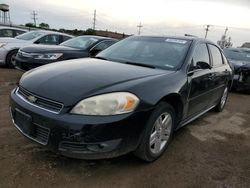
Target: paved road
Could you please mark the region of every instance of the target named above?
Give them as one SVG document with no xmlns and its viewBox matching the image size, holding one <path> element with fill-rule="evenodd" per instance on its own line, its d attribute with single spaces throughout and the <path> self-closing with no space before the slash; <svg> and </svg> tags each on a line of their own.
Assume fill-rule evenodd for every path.
<svg viewBox="0 0 250 188">
<path fill-rule="evenodd" d="M 88 161 L 71 159 L 56 155 L 36 144 L 31 142 L 18 133 L 11 123 L 8 111 L 8 98 L 10 92 L 22 74 L 18 71 L 0 68 L 0 187 L 22 187 L 26 188 L 33 187 L 69 187 L 73 188 L 78 187 L 85 187 L 92 188 L 97 187 L 108 188 L 159 187 L 167 187 L 171 188 L 176 187 L 220 187 L 225 188 L 246 187 L 250 187 L 250 95 L 238 94 L 234 93 L 230 94 L 228 103 L 225 110 L 221 113 L 210 112 L 177 132 L 174 139 L 166 153 L 157 161 L 150 164 L 146 164 L 135 158 L 131 155 L 127 155 L 119 158 L 108 160 Z"/>
</svg>

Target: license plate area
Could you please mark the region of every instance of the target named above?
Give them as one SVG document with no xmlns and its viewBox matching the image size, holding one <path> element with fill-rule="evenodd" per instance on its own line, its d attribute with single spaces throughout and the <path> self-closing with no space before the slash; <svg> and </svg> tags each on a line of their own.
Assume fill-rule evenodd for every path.
<svg viewBox="0 0 250 188">
<path fill-rule="evenodd" d="M 35 132 L 35 127 L 33 123 L 32 122 L 32 117 L 29 115 L 25 113 L 18 109 L 15 109 L 14 114 L 14 121 L 15 123 L 23 132 L 24 133 L 30 136 L 34 136 Z"/>
</svg>

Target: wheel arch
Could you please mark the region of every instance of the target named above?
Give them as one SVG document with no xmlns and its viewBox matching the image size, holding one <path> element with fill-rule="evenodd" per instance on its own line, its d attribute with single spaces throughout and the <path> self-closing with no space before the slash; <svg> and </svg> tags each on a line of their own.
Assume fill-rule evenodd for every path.
<svg viewBox="0 0 250 188">
<path fill-rule="evenodd" d="M 177 93 L 173 93 L 169 94 L 160 99 L 157 104 L 161 102 L 165 102 L 172 106 L 174 108 L 176 115 L 176 126 L 181 122 L 183 115 L 184 104 L 182 100 L 181 95 Z"/>
<path fill-rule="evenodd" d="M 11 52 L 16 51 L 18 52 L 19 48 L 14 48 L 10 50 L 9 50 L 7 54 L 6 55 L 5 60 L 7 60 L 7 58 Z"/>
</svg>

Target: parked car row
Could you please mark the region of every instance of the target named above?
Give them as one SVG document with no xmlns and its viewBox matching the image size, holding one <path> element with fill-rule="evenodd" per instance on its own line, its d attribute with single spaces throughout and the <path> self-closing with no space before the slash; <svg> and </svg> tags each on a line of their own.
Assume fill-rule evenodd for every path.
<svg viewBox="0 0 250 188">
<path fill-rule="evenodd" d="M 51 44 L 57 45 L 67 40 L 72 38 L 73 36 L 57 32 L 40 30 L 35 30 L 37 31 L 33 31 L 22 34 L 14 38 L 0 38 L 0 65 L 5 65 L 9 67 L 14 67 L 15 65 L 15 58 L 17 53 L 20 48 L 33 44 L 48 44 L 53 45 Z"/>
<path fill-rule="evenodd" d="M 215 44 L 207 40 L 194 37 L 133 36 L 113 44 L 115 41 L 111 39 L 89 36 L 70 39 L 58 46 L 35 46 L 22 48 L 17 55 L 17 64 L 32 62 L 32 67 L 58 60 L 70 58 L 77 58 L 83 54 L 87 56 L 93 56 L 100 51 L 94 58 L 84 58 L 57 62 L 42 66 L 24 73 L 18 85 L 11 93 L 10 112 L 14 126 L 25 136 L 57 153 L 74 158 L 89 159 L 111 158 L 132 152 L 141 159 L 150 162 L 159 158 L 164 152 L 172 140 L 174 131 L 182 127 L 212 109 L 221 112 L 225 106 L 230 88 L 233 82 L 233 71 L 222 50 Z M 34 68 L 26 66 L 27 69 Z M 36 40 L 32 40 L 34 44 Z"/>
<path fill-rule="evenodd" d="M 81 58 L 90 57 L 94 56 L 101 51 L 107 48 L 116 42 L 118 40 L 109 38 L 94 36 L 81 36 L 66 41 L 57 46 L 53 45 L 32 45 L 24 47 L 19 50 L 15 59 L 15 67 L 22 70 L 26 71 L 36 67 L 54 62 L 65 60 Z"/>
</svg>

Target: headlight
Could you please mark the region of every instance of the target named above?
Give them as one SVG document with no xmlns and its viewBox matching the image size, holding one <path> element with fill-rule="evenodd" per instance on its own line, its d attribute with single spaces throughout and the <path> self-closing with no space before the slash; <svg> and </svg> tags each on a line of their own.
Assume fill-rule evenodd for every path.
<svg viewBox="0 0 250 188">
<path fill-rule="evenodd" d="M 34 60 L 35 59 L 50 60 L 55 60 L 62 56 L 64 54 L 60 53 L 49 53 L 45 54 L 37 54 L 33 55 Z"/>
<path fill-rule="evenodd" d="M 0 43 L 0 48 L 4 47 L 7 43 Z"/>
<path fill-rule="evenodd" d="M 139 103 L 139 99 L 133 94 L 126 92 L 115 92 L 117 93 L 112 93 L 104 94 L 88 98 L 81 101 L 71 110 L 71 113 L 75 114 L 90 115 L 98 115 L 102 116 L 113 115 L 122 114 L 131 112 L 137 107 Z"/>
</svg>

